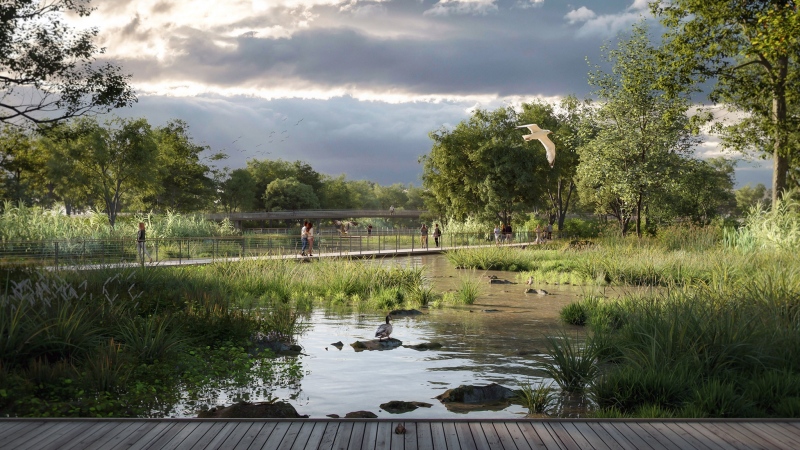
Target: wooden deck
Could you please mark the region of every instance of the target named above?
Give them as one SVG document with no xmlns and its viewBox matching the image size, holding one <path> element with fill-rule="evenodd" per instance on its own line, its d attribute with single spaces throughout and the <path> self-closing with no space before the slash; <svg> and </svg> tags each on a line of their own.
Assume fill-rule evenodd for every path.
<svg viewBox="0 0 800 450">
<path fill-rule="evenodd" d="M 535 420 L 460 420 L 306 419 L 294 420 L 262 419 L 213 420 L 197 419 L 0 419 L 0 449 L 60 449 L 257 449 L 280 450 L 315 449 L 394 450 L 435 449 L 491 450 L 580 449 L 707 449 L 714 450 L 737 449 L 800 449 L 800 420 L 770 420 L 748 419 L 718 420 L 691 419 L 613 420 L 575 420 L 557 419 Z M 405 427 L 404 435 L 394 432 L 400 423 Z"/>
</svg>

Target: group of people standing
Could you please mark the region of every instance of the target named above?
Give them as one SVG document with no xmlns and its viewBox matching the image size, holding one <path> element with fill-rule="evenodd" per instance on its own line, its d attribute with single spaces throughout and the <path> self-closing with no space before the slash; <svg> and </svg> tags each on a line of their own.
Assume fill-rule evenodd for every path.
<svg viewBox="0 0 800 450">
<path fill-rule="evenodd" d="M 498 245 L 506 242 L 511 243 L 513 235 L 513 231 L 510 224 L 505 224 L 501 223 L 493 229 L 495 239 L 495 243 Z"/>
<path fill-rule="evenodd" d="M 536 235 L 536 239 L 535 243 L 541 243 L 547 240 L 552 240 L 552 233 L 553 229 L 552 224 L 548 224 L 545 228 L 538 224 L 535 230 Z"/>
<path fill-rule="evenodd" d="M 314 236 L 313 223 L 305 220 L 304 225 L 301 229 L 301 245 L 302 243 L 301 254 L 303 256 L 313 256 L 313 248 Z M 306 254 L 306 249 L 308 249 L 308 254 Z"/>
<path fill-rule="evenodd" d="M 426 224 L 424 222 L 420 228 L 421 238 L 421 247 L 428 248 L 428 240 L 429 230 Z M 440 243 L 440 239 L 442 232 L 437 222 L 434 226 L 433 235 L 436 247 L 439 247 Z"/>
</svg>

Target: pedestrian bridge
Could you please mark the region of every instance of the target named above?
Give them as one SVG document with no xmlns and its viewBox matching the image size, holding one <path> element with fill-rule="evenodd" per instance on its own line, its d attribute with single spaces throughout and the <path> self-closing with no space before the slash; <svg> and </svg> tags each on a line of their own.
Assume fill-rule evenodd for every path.
<svg viewBox="0 0 800 450">
<path fill-rule="evenodd" d="M 428 211 L 422 210 L 413 210 L 395 209 L 393 212 L 388 209 L 363 210 L 341 209 L 337 210 L 333 209 L 328 210 L 322 209 L 316 210 L 297 210 L 287 211 L 253 212 L 220 213 L 206 214 L 205 218 L 209 220 L 220 221 L 227 219 L 237 225 L 244 221 L 292 220 L 321 219 L 345 219 L 386 217 L 407 218 L 415 219 L 427 214 Z"/>
</svg>

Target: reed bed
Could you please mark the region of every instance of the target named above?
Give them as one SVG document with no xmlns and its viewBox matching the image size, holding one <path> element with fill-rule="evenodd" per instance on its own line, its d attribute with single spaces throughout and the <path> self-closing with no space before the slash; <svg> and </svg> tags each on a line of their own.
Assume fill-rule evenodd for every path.
<svg viewBox="0 0 800 450">
<path fill-rule="evenodd" d="M 563 358 L 551 367 L 554 379 L 580 380 L 572 385 L 566 384 L 571 390 L 587 389 L 598 417 L 800 417 L 800 264 L 791 252 L 772 252 L 753 256 L 748 264 L 735 264 L 732 258 L 709 262 L 708 275 L 681 286 L 631 295 L 613 301 L 594 294 L 562 310 L 562 319 L 576 325 L 586 324 L 588 329 L 582 349 L 594 349 L 592 367 L 581 366 L 563 356 L 576 353 L 577 340 L 552 342 L 551 356 Z"/>
</svg>

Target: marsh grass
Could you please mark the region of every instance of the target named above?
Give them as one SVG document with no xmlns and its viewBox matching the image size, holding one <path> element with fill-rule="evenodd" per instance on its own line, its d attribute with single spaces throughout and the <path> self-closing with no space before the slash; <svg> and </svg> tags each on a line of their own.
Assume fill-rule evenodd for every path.
<svg viewBox="0 0 800 450">
<path fill-rule="evenodd" d="M 800 268 L 794 255 L 772 250 L 768 254 L 753 253 L 744 264 L 731 256 L 708 260 L 705 276 L 686 285 L 629 294 L 617 299 L 608 299 L 592 294 L 562 310 L 562 317 L 574 324 L 584 321 L 591 331 L 587 341 L 596 348 L 598 376 L 588 389 L 598 408 L 597 416 L 663 417 L 774 417 L 793 416 L 800 385 Z M 555 347 L 555 360 L 565 359 L 569 352 Z"/>
<path fill-rule="evenodd" d="M 520 388 L 516 397 L 517 401 L 528 410 L 528 414 L 545 414 L 554 401 L 557 395 L 552 387 L 552 383 L 545 383 L 539 380 L 535 385 L 530 383 L 521 383 Z"/>
<path fill-rule="evenodd" d="M 456 305 L 470 305 L 474 303 L 483 291 L 483 285 L 481 280 L 477 275 L 475 271 L 470 271 L 469 273 L 463 274 L 459 277 L 459 284 L 455 291 L 445 293 L 443 297 L 443 302 L 447 304 Z"/>
<path fill-rule="evenodd" d="M 544 371 L 567 393 L 582 393 L 589 383 L 593 381 L 599 371 L 597 363 L 597 349 L 591 340 L 580 342 L 577 338 L 573 339 L 564 332 L 559 335 L 546 337 L 548 352 L 550 359 L 543 364 Z"/>
</svg>

